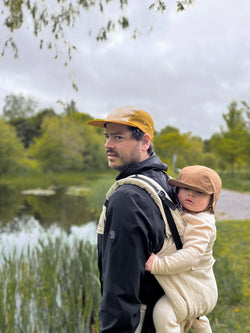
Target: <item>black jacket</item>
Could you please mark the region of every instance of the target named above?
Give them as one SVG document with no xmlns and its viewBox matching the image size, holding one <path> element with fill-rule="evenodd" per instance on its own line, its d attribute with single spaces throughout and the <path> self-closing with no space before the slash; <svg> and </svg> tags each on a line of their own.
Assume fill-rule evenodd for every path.
<svg viewBox="0 0 250 333">
<path fill-rule="evenodd" d="M 152 274 L 145 271 L 145 263 L 153 251 L 156 254 L 161 248 L 166 237 L 164 223 L 159 210 L 151 197 L 140 187 L 133 185 L 121 185 L 113 194 L 110 198 L 107 208 L 104 235 L 98 235 L 98 259 L 102 291 L 102 298 L 99 313 L 100 322 L 99 333 L 134 333 L 139 322 L 140 318 L 140 304 L 147 304 L 148 308 L 152 308 L 155 303 L 164 292 Z M 173 199 L 172 188 L 167 184 L 168 175 L 162 171 L 167 171 L 167 166 L 161 162 L 157 155 L 152 154 L 149 158 L 139 163 L 133 164 L 119 174 L 116 180 L 121 179 L 133 174 L 143 174 L 152 178 L 160 184 Z M 145 332 L 153 332 L 146 329 Z"/>
</svg>

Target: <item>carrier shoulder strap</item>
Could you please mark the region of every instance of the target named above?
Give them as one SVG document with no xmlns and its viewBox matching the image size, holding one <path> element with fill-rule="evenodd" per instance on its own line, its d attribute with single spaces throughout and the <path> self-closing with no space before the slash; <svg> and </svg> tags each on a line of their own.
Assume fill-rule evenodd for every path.
<svg viewBox="0 0 250 333">
<path fill-rule="evenodd" d="M 151 178 L 144 175 L 134 175 L 121 179 L 115 182 L 108 191 L 106 195 L 106 199 L 99 221 L 97 228 L 97 233 L 102 234 L 104 233 L 105 222 L 106 218 L 106 209 L 110 196 L 115 192 L 117 188 L 125 184 L 130 184 L 138 186 L 146 190 L 155 202 L 159 209 L 161 213 L 163 219 L 165 223 L 165 228 L 167 237 L 172 236 L 174 240 L 177 250 L 182 248 L 182 244 L 179 233 L 174 220 L 172 213 L 179 218 L 178 212 L 176 212 L 177 204 L 173 203 L 169 196 L 161 186 L 161 185 Z"/>
<path fill-rule="evenodd" d="M 171 213 L 170 208 L 175 211 L 177 209 L 178 205 L 174 203 L 173 202 L 165 191 L 160 185 L 160 184 L 155 181 L 151 178 L 143 175 L 135 175 L 136 178 L 140 178 L 142 179 L 151 186 L 153 187 L 157 194 L 160 198 L 162 202 L 162 204 L 169 227 L 176 246 L 177 250 L 181 249 L 183 246 L 180 236 L 173 217 Z"/>
</svg>

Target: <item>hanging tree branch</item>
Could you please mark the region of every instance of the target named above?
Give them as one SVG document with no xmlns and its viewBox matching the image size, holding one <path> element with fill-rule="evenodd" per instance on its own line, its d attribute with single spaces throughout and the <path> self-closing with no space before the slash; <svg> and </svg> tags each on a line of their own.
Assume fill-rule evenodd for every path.
<svg viewBox="0 0 250 333">
<path fill-rule="evenodd" d="M 127 29 L 130 25 L 129 17 L 124 14 L 124 10 L 129 4 L 128 0 L 53 0 L 49 1 L 23 0 L 4 0 L 0 13 L 0 22 L 10 34 L 0 45 L 1 55 L 4 56 L 6 49 L 10 47 L 13 51 L 14 57 L 18 57 L 18 48 L 15 39 L 15 32 L 25 26 L 31 28 L 35 37 L 40 38 L 39 45 L 41 49 L 46 48 L 55 50 L 55 57 L 58 57 L 58 48 L 59 42 L 62 42 L 68 51 L 68 59 L 70 60 L 72 55 L 72 51 L 76 47 L 71 44 L 66 35 L 67 28 L 73 28 L 79 20 L 82 11 L 89 11 L 94 8 L 101 13 L 107 13 L 109 8 L 110 3 L 115 3 L 119 6 L 120 16 L 116 19 L 109 17 L 107 23 L 101 26 L 96 36 L 97 41 L 104 41 L 108 39 L 110 32 L 120 29 Z M 162 13 L 167 9 L 166 1 L 156 0 L 147 8 Z M 182 11 L 195 0 L 184 0 L 182 1 L 177 1 L 177 11 Z M 44 35 L 49 36 L 46 41 Z M 140 6 L 146 6 L 142 4 Z"/>
</svg>

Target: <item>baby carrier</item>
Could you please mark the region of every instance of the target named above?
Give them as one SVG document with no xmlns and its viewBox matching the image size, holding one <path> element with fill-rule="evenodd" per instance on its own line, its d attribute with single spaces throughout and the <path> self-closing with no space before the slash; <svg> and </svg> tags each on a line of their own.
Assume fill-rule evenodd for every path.
<svg viewBox="0 0 250 333">
<path fill-rule="evenodd" d="M 163 188 L 154 180 L 149 177 L 139 174 L 140 175 L 135 174 L 119 180 L 114 183 L 108 191 L 106 195 L 106 200 L 104 204 L 97 228 L 97 233 L 102 234 L 104 233 L 105 222 L 106 218 L 106 209 L 110 197 L 115 191 L 119 187 L 125 184 L 130 184 L 138 186 L 144 189 L 152 197 L 159 209 L 161 213 L 163 219 L 165 223 L 165 229 L 167 237 L 172 236 L 176 246 L 177 250 L 182 248 L 182 242 L 179 234 L 178 229 L 183 229 L 183 222 L 180 214 L 177 208 L 177 204 L 173 202 Z"/>
</svg>

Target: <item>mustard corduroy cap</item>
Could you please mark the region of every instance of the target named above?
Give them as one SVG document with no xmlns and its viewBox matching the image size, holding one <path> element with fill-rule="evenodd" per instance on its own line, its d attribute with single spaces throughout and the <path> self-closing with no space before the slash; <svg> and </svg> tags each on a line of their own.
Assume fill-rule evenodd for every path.
<svg viewBox="0 0 250 333">
<path fill-rule="evenodd" d="M 174 186 L 183 188 L 187 188 L 204 193 L 213 195 L 212 202 L 212 207 L 213 214 L 215 211 L 215 207 L 218 200 L 221 189 L 222 184 L 220 176 L 212 169 L 204 166 L 198 165 L 189 166 L 182 169 L 177 180 L 175 179 L 169 179 L 168 182 L 171 186 Z"/>
<path fill-rule="evenodd" d="M 108 115 L 106 119 L 99 119 L 88 121 L 88 125 L 104 128 L 106 123 L 113 123 L 130 126 L 139 128 L 143 133 L 149 134 L 150 138 L 153 139 L 154 131 L 154 123 L 150 115 L 146 112 L 139 108 L 132 106 L 126 106 L 124 107 L 120 107 L 116 109 Z"/>
</svg>

